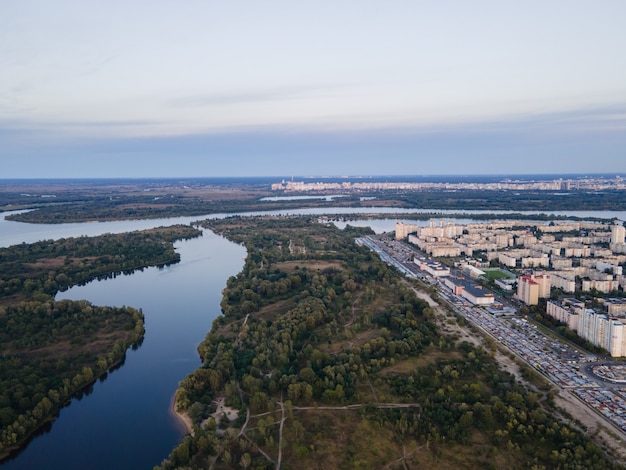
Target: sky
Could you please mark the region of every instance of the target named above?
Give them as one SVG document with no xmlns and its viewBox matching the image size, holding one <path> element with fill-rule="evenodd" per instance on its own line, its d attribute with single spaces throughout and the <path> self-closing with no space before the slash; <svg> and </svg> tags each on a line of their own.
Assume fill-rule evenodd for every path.
<svg viewBox="0 0 626 470">
<path fill-rule="evenodd" d="M 626 2 L 615 0 L 491 0 L 286 1 L 120 0 L 11 0 L 0 2 L 0 178 L 134 177 L 343 175 L 542 174 L 549 173 L 626 173 Z"/>
</svg>

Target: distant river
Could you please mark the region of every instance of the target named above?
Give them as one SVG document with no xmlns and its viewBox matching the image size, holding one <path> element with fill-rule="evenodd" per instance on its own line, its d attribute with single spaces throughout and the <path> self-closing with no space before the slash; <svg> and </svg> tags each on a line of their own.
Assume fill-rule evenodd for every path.
<svg viewBox="0 0 626 470">
<path fill-rule="evenodd" d="M 184 426 L 170 413 L 171 401 L 179 381 L 199 365 L 196 347 L 210 329 L 212 321 L 220 314 L 221 293 L 227 278 L 241 270 L 245 253 L 244 248 L 206 230 L 201 238 L 176 243 L 176 249 L 181 255 L 181 263 L 163 268 L 149 268 L 134 274 L 90 283 L 59 294 L 57 298 L 86 299 L 97 305 L 126 305 L 144 309 L 146 324 L 145 340 L 138 350 L 128 352 L 125 364 L 94 385 L 92 392 L 63 409 L 49 432 L 38 436 L 15 458 L 0 465 L 4 469 L 149 469 L 160 463 L 179 442 L 184 434 Z M 207 217 L 183 217 L 151 220 L 49 225 L 27 224 L 7 221 L 0 215 L 0 246 L 85 235 L 92 236 L 108 233 L 118 233 L 180 223 L 187 224 Z M 430 212 L 426 211 L 370 208 L 318 208 L 297 210 L 247 213 L 237 215 L 290 214 L 316 215 L 323 214 L 401 213 Z M 372 225 L 377 232 L 394 230 L 395 218 L 382 221 L 351 221 L 353 225 Z M 626 218 L 626 212 L 560 213 L 570 215 Z M 212 214 L 212 218 L 222 218 L 229 214 Z M 484 211 L 471 211 L 467 216 Z"/>
<path fill-rule="evenodd" d="M 538 211 L 501 211 L 469 210 L 463 211 L 455 210 L 409 209 L 370 207 L 360 208 L 329 207 L 323 208 L 266 211 L 260 212 L 246 212 L 234 214 L 220 213 L 201 216 L 107 222 L 95 222 L 60 224 L 28 224 L 5 221 L 4 216 L 20 211 L 0 213 L 0 248 L 24 242 L 29 243 L 46 239 L 55 239 L 80 236 L 85 235 L 94 236 L 106 233 L 118 233 L 176 224 L 188 224 L 194 221 L 210 218 L 222 218 L 232 215 L 246 216 L 263 215 L 316 215 L 331 214 L 335 215 L 382 214 L 406 214 L 408 222 L 410 214 L 434 213 L 441 214 L 440 218 L 444 218 L 450 214 L 466 214 L 469 220 L 472 215 L 487 214 L 502 214 L 519 213 L 529 215 L 538 214 Z M 626 221 L 626 211 L 555 211 L 549 213 L 558 216 L 572 216 L 584 218 L 588 217 L 609 219 L 616 218 L 622 221 Z"/>
</svg>

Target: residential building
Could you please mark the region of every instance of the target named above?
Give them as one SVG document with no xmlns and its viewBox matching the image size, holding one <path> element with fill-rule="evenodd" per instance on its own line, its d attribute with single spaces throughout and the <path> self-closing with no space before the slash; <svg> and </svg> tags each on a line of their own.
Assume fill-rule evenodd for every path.
<svg viewBox="0 0 626 470">
<path fill-rule="evenodd" d="M 539 284 L 530 276 L 521 276 L 518 281 L 517 298 L 522 302 L 527 305 L 537 305 L 539 296 Z"/>
</svg>

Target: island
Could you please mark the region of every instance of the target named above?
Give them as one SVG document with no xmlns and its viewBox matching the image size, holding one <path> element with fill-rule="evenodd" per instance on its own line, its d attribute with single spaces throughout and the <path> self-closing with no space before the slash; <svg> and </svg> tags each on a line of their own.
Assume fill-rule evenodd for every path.
<svg viewBox="0 0 626 470">
<path fill-rule="evenodd" d="M 198 236 L 202 231 L 189 226 L 173 226 L 123 234 L 49 240 L 0 248 L 0 381 L 0 458 L 5 458 L 25 445 L 37 430 L 49 424 L 74 395 L 86 392 L 95 381 L 123 363 L 127 349 L 140 346 L 144 336 L 144 317 L 141 308 L 97 306 L 86 301 L 54 300 L 56 293 L 95 279 L 127 273 L 149 266 L 159 266 L 179 262 L 179 256 L 173 248 L 173 241 Z"/>
</svg>

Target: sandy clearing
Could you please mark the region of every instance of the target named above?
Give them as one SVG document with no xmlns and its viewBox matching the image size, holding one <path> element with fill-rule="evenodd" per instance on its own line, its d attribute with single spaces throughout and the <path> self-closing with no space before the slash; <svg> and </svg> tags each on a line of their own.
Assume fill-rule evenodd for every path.
<svg viewBox="0 0 626 470">
<path fill-rule="evenodd" d="M 553 384 L 559 392 L 555 397 L 556 406 L 564 410 L 574 418 L 582 423 L 586 430 L 580 429 L 594 438 L 598 444 L 608 448 L 613 454 L 623 460 L 626 460 L 626 436 L 614 428 L 612 424 L 603 417 L 593 411 L 570 392 L 559 388 L 557 385 Z M 413 288 L 417 296 L 427 302 L 435 311 L 435 317 L 441 329 L 448 334 L 457 334 L 461 340 L 465 340 L 477 346 L 479 345 L 486 346 L 482 334 L 473 332 L 468 328 L 463 328 L 455 322 L 449 324 L 445 321 L 447 312 L 438 304 L 426 292 Z M 521 370 L 515 359 L 512 359 L 498 348 L 495 354 L 496 359 L 503 369 L 515 376 L 517 380 L 532 390 L 535 388 L 522 377 Z M 542 376 L 547 381 L 552 384 L 548 379 Z"/>
</svg>

